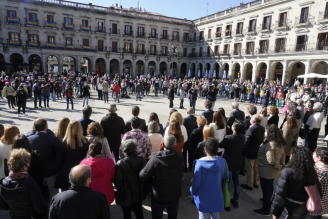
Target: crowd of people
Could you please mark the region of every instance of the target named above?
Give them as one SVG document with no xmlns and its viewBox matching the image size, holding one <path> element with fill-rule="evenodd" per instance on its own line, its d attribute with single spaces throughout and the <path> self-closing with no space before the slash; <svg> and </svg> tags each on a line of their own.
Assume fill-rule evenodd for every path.
<svg viewBox="0 0 328 219">
<path fill-rule="evenodd" d="M 77 122 L 65 117 L 59 121 L 56 130 L 49 130 L 46 119 L 36 119 L 30 132 L 22 134 L 17 126 L 0 126 L 0 209 L 8 209 L 11 218 L 87 219 L 110 218 L 110 207 L 114 202 L 121 207 L 125 219 L 131 218 L 133 212 L 137 219 L 144 218 L 142 205 L 146 198 L 150 197 L 152 219 L 159 219 L 163 217 L 163 210 L 167 210 L 168 218 L 175 219 L 178 215 L 183 176 L 191 171 L 192 179 L 189 192 L 201 219 L 220 219 L 220 212 L 229 211 L 239 207 L 240 190 L 250 191 L 258 189 L 262 190 L 262 206 L 253 213 L 278 219 L 286 209 L 288 219 L 303 219 L 308 215 L 313 219 L 317 219 L 328 212 L 328 148 L 317 145 L 319 135 L 326 109 L 325 98 L 326 89 L 322 84 L 304 86 L 297 81 L 290 86 L 282 86 L 279 81 L 258 83 L 231 81 L 216 79 L 184 79 L 154 78 L 143 76 L 134 79 L 126 77 L 112 79 L 98 76 L 67 74 L 68 75 L 39 77 L 34 75 L 9 77 L 4 75 L 1 78 L 3 97 L 7 97 L 9 109 L 17 107 L 25 114 L 26 100 L 30 97 L 34 99 L 35 108 L 42 107 L 49 108 L 49 99 L 56 101 L 64 96 L 67 100 L 67 109 L 74 106 L 73 98 L 83 98 L 83 117 Z M 113 101 L 119 102 L 122 97 L 127 98 L 135 94 L 137 100 L 141 100 L 153 90 L 155 97 L 161 93 L 170 99 L 170 110 L 167 122 L 163 125 L 155 112 L 151 113 L 147 122 L 139 117 L 140 109 L 137 105 L 131 109 L 131 119 L 127 120 L 118 115 L 116 104 L 109 104 L 108 114 L 99 121 L 92 121 L 92 109 L 88 104 L 91 89 L 96 89 L 99 99 L 108 104 L 111 89 Z M 232 112 L 226 117 L 225 109 L 215 104 L 218 96 L 232 98 Z M 185 117 L 173 107 L 176 95 L 180 101 L 180 108 L 184 108 L 184 99 L 189 98 L 190 106 Z M 206 99 L 203 110 L 199 116 L 194 114 L 198 96 Z M 248 102 L 245 113 L 239 106 L 239 102 Z M 245 175 L 245 183 L 241 184 L 241 175 Z"/>
</svg>

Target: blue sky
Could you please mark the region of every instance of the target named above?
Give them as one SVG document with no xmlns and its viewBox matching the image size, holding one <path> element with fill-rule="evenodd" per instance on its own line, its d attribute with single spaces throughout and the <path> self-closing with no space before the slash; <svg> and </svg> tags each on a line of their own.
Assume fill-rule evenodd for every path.
<svg viewBox="0 0 328 219">
<path fill-rule="evenodd" d="M 207 9 L 209 14 L 211 14 L 231 7 L 236 6 L 243 2 L 244 3 L 251 1 L 249 0 L 138 0 L 102 0 L 77 0 L 78 2 L 85 3 L 92 3 L 97 5 L 106 6 L 110 6 L 117 3 L 120 4 L 120 1 L 124 8 L 137 7 L 139 1 L 140 8 L 144 8 L 148 11 L 160 13 L 169 16 L 181 18 L 194 19 L 207 15 Z"/>
</svg>

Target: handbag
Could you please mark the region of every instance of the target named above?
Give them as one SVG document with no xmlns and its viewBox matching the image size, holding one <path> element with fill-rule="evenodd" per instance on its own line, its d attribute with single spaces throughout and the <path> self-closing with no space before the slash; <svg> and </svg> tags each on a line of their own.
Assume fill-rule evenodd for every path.
<svg viewBox="0 0 328 219">
<path fill-rule="evenodd" d="M 229 181 L 227 164 L 225 162 L 224 179 L 222 183 L 222 189 L 224 201 L 224 208 L 230 208 L 231 204 L 231 196 L 229 190 Z"/>
<path fill-rule="evenodd" d="M 317 184 L 313 185 L 304 187 L 309 197 L 307 201 L 306 205 L 308 212 L 312 212 L 310 213 L 317 212 L 321 212 L 322 210 L 321 202 L 321 198 Z"/>
</svg>

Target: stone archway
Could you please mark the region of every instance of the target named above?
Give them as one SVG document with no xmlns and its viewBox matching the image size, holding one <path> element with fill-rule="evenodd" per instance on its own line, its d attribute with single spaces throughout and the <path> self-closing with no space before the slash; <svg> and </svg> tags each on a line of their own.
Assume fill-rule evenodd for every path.
<svg viewBox="0 0 328 219">
<path fill-rule="evenodd" d="M 148 73 L 153 76 L 154 74 L 155 76 L 156 68 L 156 62 L 154 61 L 150 61 L 148 64 Z"/>
<path fill-rule="evenodd" d="M 59 62 L 57 57 L 53 55 L 49 55 L 47 58 L 46 63 L 48 72 L 51 73 L 58 73 L 60 71 L 59 66 Z"/>
<path fill-rule="evenodd" d="M 283 71 L 284 67 L 282 63 L 280 62 L 276 62 L 272 64 L 271 70 L 269 76 L 269 80 L 277 80 L 277 79 L 281 81 L 282 81 Z"/>
<path fill-rule="evenodd" d="M 231 73 L 231 75 L 230 79 L 235 80 L 240 78 L 241 71 L 241 67 L 239 63 L 234 63 L 232 66 Z"/>
<path fill-rule="evenodd" d="M 196 76 L 196 67 L 195 63 L 192 63 L 191 66 L 190 70 L 191 72 L 191 76 L 194 77 Z"/>
<path fill-rule="evenodd" d="M 130 74 L 128 75 L 132 76 L 133 70 L 133 68 L 132 61 L 128 60 L 125 60 L 123 63 L 123 73 L 126 74 Z"/>
<path fill-rule="evenodd" d="M 180 76 L 181 78 L 185 78 L 185 77 L 187 73 L 187 64 L 186 63 L 182 63 L 180 69 Z"/>
<path fill-rule="evenodd" d="M 99 58 L 97 59 L 96 60 L 95 66 L 96 70 L 96 74 L 100 75 L 104 75 L 106 72 L 106 63 L 105 59 L 101 58 Z"/>
<path fill-rule="evenodd" d="M 136 62 L 136 74 L 139 75 L 145 74 L 145 66 L 143 61 L 141 60 L 140 60 Z"/>
<path fill-rule="evenodd" d="M 0 71 L 5 71 L 6 70 L 6 66 L 5 59 L 3 55 L 4 54 L 0 54 Z"/>
<path fill-rule="evenodd" d="M 69 56 L 67 56 L 63 58 L 63 72 L 67 72 L 65 73 L 72 71 L 74 71 L 75 73 L 76 69 L 76 62 L 74 58 Z"/>
<path fill-rule="evenodd" d="M 328 74 L 328 63 L 324 61 L 319 61 L 314 63 L 313 63 L 311 68 L 311 72 L 314 73 L 324 74 Z"/>
<path fill-rule="evenodd" d="M 10 70 L 11 74 L 13 72 L 20 71 L 24 69 L 24 61 L 23 56 L 17 53 L 15 53 L 10 56 L 10 66 L 11 72 Z"/>
<path fill-rule="evenodd" d="M 159 67 L 159 71 L 161 75 L 166 75 L 167 73 L 167 63 L 165 62 L 161 62 Z"/>
<path fill-rule="evenodd" d="M 30 55 L 28 59 L 29 71 L 32 72 L 32 71 L 41 72 L 42 70 L 42 61 L 40 56 L 35 54 L 31 54 L 33 55 Z"/>
<path fill-rule="evenodd" d="M 266 75 L 267 69 L 268 67 L 266 63 L 262 62 L 258 64 L 256 72 L 256 81 L 258 82 L 262 80 L 265 80 L 266 79 Z"/>
<path fill-rule="evenodd" d="M 250 63 L 246 63 L 244 67 L 244 79 L 247 80 L 251 81 L 252 79 L 253 69 L 253 65 Z"/>
<path fill-rule="evenodd" d="M 213 78 L 219 78 L 220 70 L 220 65 L 217 63 L 214 64 L 213 74 Z"/>
<path fill-rule="evenodd" d="M 90 73 L 92 71 L 91 66 L 91 62 L 89 58 L 87 57 L 81 57 L 80 60 L 80 69 L 77 69 L 83 73 Z"/>
<path fill-rule="evenodd" d="M 296 78 L 297 80 L 297 76 L 305 74 L 305 67 L 304 63 L 300 62 L 293 62 L 289 64 L 288 69 L 287 79 L 291 84 Z"/>
<path fill-rule="evenodd" d="M 230 67 L 228 63 L 224 63 L 223 66 L 222 78 L 224 79 L 228 79 L 229 75 Z"/>
<path fill-rule="evenodd" d="M 197 77 L 202 77 L 203 75 L 203 64 L 201 63 L 198 64 L 197 73 Z"/>
<path fill-rule="evenodd" d="M 111 77 L 115 77 L 115 75 L 120 73 L 120 64 L 118 60 L 116 59 L 112 59 L 110 62 L 110 75 Z"/>
</svg>

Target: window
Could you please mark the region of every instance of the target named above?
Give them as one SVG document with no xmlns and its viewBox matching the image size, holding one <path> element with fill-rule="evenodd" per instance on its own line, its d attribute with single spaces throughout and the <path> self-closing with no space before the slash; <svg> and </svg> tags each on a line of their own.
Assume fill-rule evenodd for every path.
<svg viewBox="0 0 328 219">
<path fill-rule="evenodd" d="M 157 38 L 157 29 L 155 28 L 151 28 L 151 36 L 149 37 L 153 38 Z"/>
<path fill-rule="evenodd" d="M 248 32 L 253 33 L 251 32 L 256 32 L 256 28 L 257 20 L 255 19 L 253 19 L 249 21 L 249 23 Z"/>
<path fill-rule="evenodd" d="M 210 57 L 211 55 L 211 47 L 209 45 L 207 48 L 207 57 Z"/>
<path fill-rule="evenodd" d="M 297 36 L 296 47 L 296 51 L 302 51 L 306 50 L 307 46 L 307 42 L 308 38 L 307 35 L 299 35 L 301 36 Z"/>
<path fill-rule="evenodd" d="M 28 43 L 31 44 L 38 44 L 39 40 L 39 38 L 37 34 L 28 34 Z"/>
<path fill-rule="evenodd" d="M 199 34 L 199 38 L 200 42 L 202 40 L 204 40 L 204 31 L 200 31 Z"/>
<path fill-rule="evenodd" d="M 72 46 L 73 45 L 73 41 L 72 37 L 67 37 L 65 38 L 66 46 Z"/>
<path fill-rule="evenodd" d="M 82 42 L 83 47 L 90 47 L 90 43 L 89 39 L 83 39 Z"/>
<path fill-rule="evenodd" d="M 203 48 L 201 46 L 199 49 L 199 57 L 202 57 L 203 55 Z"/>
<path fill-rule="evenodd" d="M 194 57 L 196 56 L 196 48 L 192 48 L 191 56 Z"/>
<path fill-rule="evenodd" d="M 318 36 L 318 43 L 317 48 L 320 50 L 328 50 L 328 32 L 324 33 L 320 33 Z"/>
<path fill-rule="evenodd" d="M 193 41 L 196 41 L 197 39 L 197 33 L 195 31 L 193 34 Z"/>
<path fill-rule="evenodd" d="M 156 45 L 150 45 L 150 54 L 152 55 L 156 55 L 157 48 Z"/>
<path fill-rule="evenodd" d="M 254 54 L 255 43 L 253 42 L 247 42 L 246 45 L 246 54 L 250 55 L 253 54 Z"/>
<path fill-rule="evenodd" d="M 180 41 L 179 40 L 179 32 L 178 31 L 174 31 L 172 36 L 172 40 Z"/>
<path fill-rule="evenodd" d="M 73 25 L 73 18 L 69 17 L 64 17 L 64 24 L 67 25 Z"/>
<path fill-rule="evenodd" d="M 104 51 L 104 40 L 98 40 L 97 47 L 98 51 Z"/>
<path fill-rule="evenodd" d="M 118 34 L 118 27 L 116 23 L 112 23 L 112 28 L 111 33 L 114 34 Z"/>
<path fill-rule="evenodd" d="M 300 24 L 305 23 L 309 22 L 308 21 L 309 11 L 309 7 L 305 7 L 301 9 L 300 22 L 299 20 Z"/>
<path fill-rule="evenodd" d="M 183 48 L 183 57 L 186 57 L 188 53 L 188 49 L 187 48 Z"/>
<path fill-rule="evenodd" d="M 278 27 L 286 27 L 287 25 L 287 12 L 282 12 L 284 13 L 280 13 L 279 16 Z"/>
<path fill-rule="evenodd" d="M 37 14 L 35 13 L 28 13 L 28 21 L 31 22 L 37 22 L 38 21 L 37 16 Z"/>
<path fill-rule="evenodd" d="M 57 44 L 56 43 L 55 40 L 55 36 L 48 36 L 48 44 L 53 45 Z"/>
<path fill-rule="evenodd" d="M 266 16 L 263 18 L 262 29 L 263 30 L 270 30 L 271 28 L 271 24 L 272 16 Z"/>
<path fill-rule="evenodd" d="M 162 33 L 162 39 L 168 39 L 168 31 L 167 30 L 163 30 Z"/>
<path fill-rule="evenodd" d="M 224 47 L 224 52 L 223 50 L 224 55 L 229 55 L 230 53 L 230 44 L 225 44 Z"/>
<path fill-rule="evenodd" d="M 112 41 L 112 52 L 118 52 L 118 42 L 116 41 Z"/>
<path fill-rule="evenodd" d="M 97 24 L 97 31 L 100 32 L 105 32 L 104 21 L 98 21 Z"/>
<path fill-rule="evenodd" d="M 216 30 L 216 37 L 221 37 L 222 31 L 222 27 L 217 27 Z"/>
<path fill-rule="evenodd" d="M 15 10 L 7 10 L 7 17 L 10 18 L 17 18 L 17 15 Z"/>
<path fill-rule="evenodd" d="M 140 37 L 144 37 L 145 35 L 145 28 L 140 26 L 138 27 L 137 28 L 137 36 Z"/>
<path fill-rule="evenodd" d="M 260 47 L 259 52 L 261 54 L 267 53 L 268 52 L 269 44 L 269 40 L 261 40 L 259 43 Z"/>
<path fill-rule="evenodd" d="M 183 37 L 184 42 L 189 42 L 190 40 L 190 38 L 189 33 L 185 33 L 184 32 Z"/>
<path fill-rule="evenodd" d="M 132 25 L 125 25 L 124 32 L 125 35 L 127 35 L 131 36 L 132 34 Z"/>
<path fill-rule="evenodd" d="M 277 38 L 276 40 L 276 44 L 275 51 L 278 52 L 285 52 L 286 39 L 284 38 Z"/>
<path fill-rule="evenodd" d="M 234 46 L 234 55 L 241 55 L 241 43 L 235 43 Z"/>
<path fill-rule="evenodd" d="M 327 2 L 325 7 L 324 18 L 324 19 L 328 19 L 328 2 Z"/>
<path fill-rule="evenodd" d="M 211 39 L 212 37 L 212 29 L 208 29 L 208 39 Z"/>
<path fill-rule="evenodd" d="M 231 36 L 232 25 L 227 25 L 226 28 L 225 32 L 225 36 Z"/>
<path fill-rule="evenodd" d="M 219 55 L 219 47 L 217 44 L 214 48 L 214 55 L 217 56 Z"/>
<path fill-rule="evenodd" d="M 243 34 L 243 22 L 240 22 L 238 23 L 237 24 L 236 34 Z"/>
<path fill-rule="evenodd" d="M 14 32 L 10 32 L 8 33 L 9 35 L 9 39 L 10 43 L 20 43 L 20 33 Z"/>
<path fill-rule="evenodd" d="M 47 23 L 50 24 L 54 24 L 55 23 L 54 20 L 54 15 L 47 15 Z"/>
<path fill-rule="evenodd" d="M 165 56 L 169 55 L 168 54 L 168 47 L 166 46 L 162 46 L 161 49 L 161 54 Z"/>
<path fill-rule="evenodd" d="M 82 22 L 82 27 L 88 27 L 89 25 L 89 21 L 87 19 L 83 19 Z"/>
<path fill-rule="evenodd" d="M 141 43 L 137 44 L 137 53 L 142 54 L 146 53 L 145 52 L 145 45 L 143 44 L 139 44 Z"/>
<path fill-rule="evenodd" d="M 124 44 L 123 51 L 127 53 L 132 53 L 133 49 L 133 45 L 132 42 L 124 42 Z"/>
</svg>

